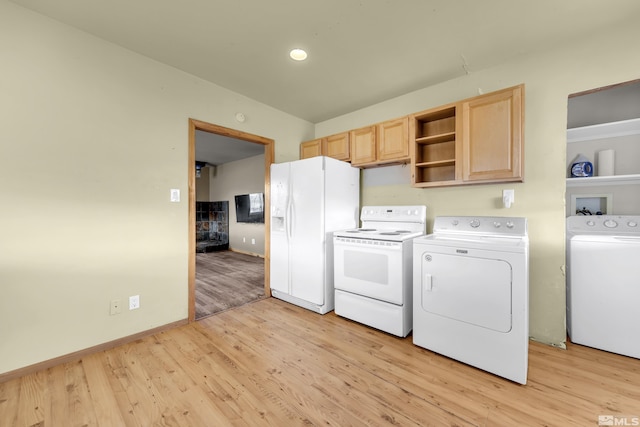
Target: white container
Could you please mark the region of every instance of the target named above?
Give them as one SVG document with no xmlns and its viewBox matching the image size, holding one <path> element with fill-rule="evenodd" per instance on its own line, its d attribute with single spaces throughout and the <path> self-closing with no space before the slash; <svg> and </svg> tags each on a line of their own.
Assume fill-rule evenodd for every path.
<svg viewBox="0 0 640 427">
<path fill-rule="evenodd" d="M 597 153 L 597 176 L 611 176 L 615 175 L 615 150 L 611 149 L 606 150 L 602 150 Z"/>
</svg>

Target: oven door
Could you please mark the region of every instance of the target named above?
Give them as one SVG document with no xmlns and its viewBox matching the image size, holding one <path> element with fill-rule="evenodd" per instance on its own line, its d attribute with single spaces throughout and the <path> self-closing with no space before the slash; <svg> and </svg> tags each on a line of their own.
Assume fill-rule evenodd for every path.
<svg viewBox="0 0 640 427">
<path fill-rule="evenodd" d="M 404 270 L 410 269 L 410 262 L 405 264 L 403 254 L 403 243 L 350 238 L 334 237 L 334 284 L 336 289 L 400 305 L 404 304 L 403 297 L 404 282 L 408 273 Z"/>
</svg>

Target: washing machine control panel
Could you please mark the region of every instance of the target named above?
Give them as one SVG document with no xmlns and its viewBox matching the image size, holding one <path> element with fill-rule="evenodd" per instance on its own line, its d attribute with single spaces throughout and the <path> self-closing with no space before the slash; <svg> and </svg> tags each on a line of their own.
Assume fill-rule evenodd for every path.
<svg viewBox="0 0 640 427">
<path fill-rule="evenodd" d="M 640 228 L 638 225 L 640 222 L 640 215 L 597 215 L 595 216 L 573 216 L 567 217 L 567 231 L 575 233 L 578 232 L 595 232 L 610 233 L 615 231 L 617 233 L 640 233 Z"/>
</svg>

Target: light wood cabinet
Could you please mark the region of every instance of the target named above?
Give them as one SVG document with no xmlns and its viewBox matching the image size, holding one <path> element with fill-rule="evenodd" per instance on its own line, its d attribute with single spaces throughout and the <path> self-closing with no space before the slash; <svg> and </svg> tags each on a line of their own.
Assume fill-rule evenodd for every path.
<svg viewBox="0 0 640 427">
<path fill-rule="evenodd" d="M 446 186 L 479 183 L 522 181 L 524 160 L 523 141 L 523 108 L 524 86 L 510 88 L 414 114 L 410 118 L 412 185 L 418 187 Z"/>
<path fill-rule="evenodd" d="M 521 181 L 523 176 L 523 118 L 522 114 L 523 104 L 523 86 L 519 86 L 476 97 L 461 103 L 463 168 L 462 179 L 468 182 Z"/>
<path fill-rule="evenodd" d="M 378 129 L 377 135 L 378 139 L 377 144 L 378 148 L 377 153 L 377 161 L 382 163 L 408 161 L 410 157 L 408 138 L 408 117 L 401 118 L 384 122 L 377 125 Z"/>
<path fill-rule="evenodd" d="M 350 151 L 349 132 L 344 132 L 342 133 L 333 135 L 301 143 L 300 148 L 300 159 L 308 158 L 322 155 L 332 157 L 338 160 L 346 161 L 350 161 Z"/>
<path fill-rule="evenodd" d="M 304 159 L 322 155 L 322 139 L 317 139 L 315 140 L 307 141 L 300 144 L 300 159 Z"/>
<path fill-rule="evenodd" d="M 351 162 L 353 166 L 360 166 L 374 164 L 376 160 L 376 126 L 368 126 L 362 128 L 350 131 L 351 151 Z"/>
<path fill-rule="evenodd" d="M 350 136 L 352 148 L 352 165 L 360 167 L 371 167 L 408 162 L 410 159 L 410 154 L 408 134 L 409 134 L 409 119 L 406 115 L 405 117 L 387 121 L 351 131 Z"/>
<path fill-rule="evenodd" d="M 457 105 L 447 105 L 415 114 L 410 117 L 410 132 L 413 137 L 411 158 L 412 176 L 412 184 L 419 187 L 434 186 L 455 185 L 461 181 L 461 153 L 459 135 L 459 122 L 456 114 L 458 109 Z"/>
<path fill-rule="evenodd" d="M 334 158 L 338 160 L 346 161 L 350 161 L 350 145 L 349 132 L 345 132 L 338 134 L 329 136 L 323 139 L 323 154 L 330 157 Z"/>
</svg>

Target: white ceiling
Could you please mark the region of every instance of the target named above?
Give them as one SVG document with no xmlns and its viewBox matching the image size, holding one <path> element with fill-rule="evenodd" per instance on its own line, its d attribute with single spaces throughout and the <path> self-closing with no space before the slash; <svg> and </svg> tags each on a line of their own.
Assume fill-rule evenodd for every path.
<svg viewBox="0 0 640 427">
<path fill-rule="evenodd" d="M 264 146 L 261 144 L 253 143 L 220 135 L 210 133 L 198 130 L 196 130 L 195 141 L 196 139 L 196 151 L 195 153 L 196 161 L 204 162 L 215 166 L 241 159 L 252 157 L 257 155 L 264 154 Z"/>
<path fill-rule="evenodd" d="M 553 47 L 568 39 L 577 38 L 613 27 L 626 20 L 637 20 L 640 15 L 640 0 L 250 0 L 10 0 L 13 2 L 258 101 L 311 122 L 316 123 L 425 87 L 502 63 L 518 56 Z M 289 50 L 296 47 L 307 49 L 310 58 L 304 62 L 295 62 L 288 57 Z"/>
</svg>

